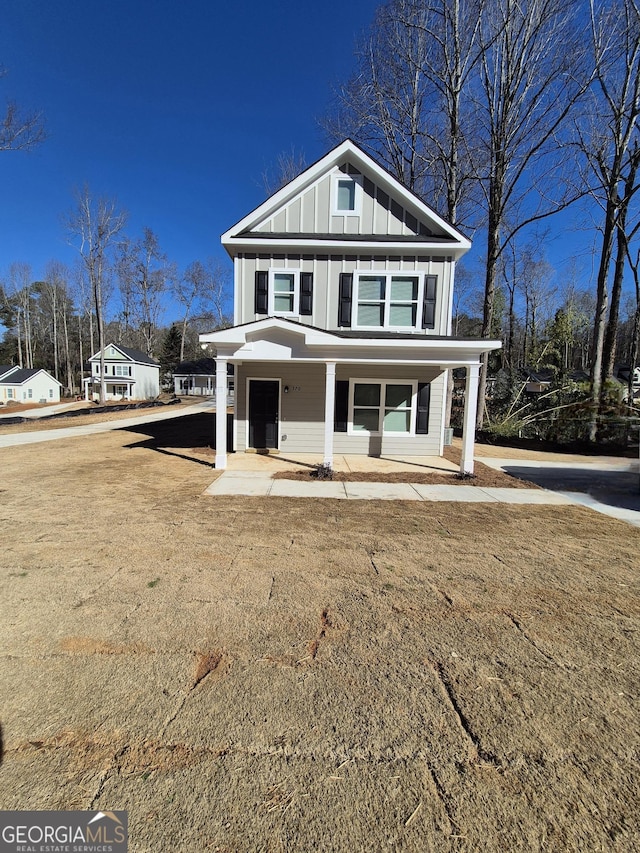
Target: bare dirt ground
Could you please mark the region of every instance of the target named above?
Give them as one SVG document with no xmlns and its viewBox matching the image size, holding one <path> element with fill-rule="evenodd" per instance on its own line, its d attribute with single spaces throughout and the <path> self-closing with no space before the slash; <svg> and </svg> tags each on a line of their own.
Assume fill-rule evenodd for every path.
<svg viewBox="0 0 640 853">
<path fill-rule="evenodd" d="M 503 505 L 206 497 L 202 492 L 215 476 L 206 455 L 196 452 L 209 436 L 194 433 L 186 420 L 0 451 L 0 514 L 3 546 L 0 555 L 0 703 L 3 749 L 0 771 L 0 809 L 128 809 L 131 851 L 217 851 L 227 853 L 336 851 L 632 851 L 640 849 L 640 701 L 640 594 L 637 529 L 580 508 Z"/>
</svg>

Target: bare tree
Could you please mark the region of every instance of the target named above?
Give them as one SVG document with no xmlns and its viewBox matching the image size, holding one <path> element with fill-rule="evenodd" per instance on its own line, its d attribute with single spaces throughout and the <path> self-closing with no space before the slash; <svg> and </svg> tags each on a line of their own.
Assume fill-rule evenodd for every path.
<svg viewBox="0 0 640 853">
<path fill-rule="evenodd" d="M 299 175 L 307 166 L 306 158 L 303 151 L 297 151 L 293 145 L 289 151 L 282 152 L 277 156 L 275 165 L 273 168 L 265 170 L 262 175 L 262 183 L 267 196 L 272 195 Z"/>
<path fill-rule="evenodd" d="M 196 313 L 218 328 L 226 324 L 225 304 L 228 297 L 229 275 L 227 270 L 220 262 L 209 258 L 206 263 L 195 261 L 188 265 L 184 272 L 180 283 L 174 289 L 174 296 L 183 308 L 180 354 L 180 361 L 184 360 L 185 345 L 189 321 Z"/>
<path fill-rule="evenodd" d="M 170 280 L 174 274 L 165 254 L 161 251 L 158 239 L 151 229 L 145 227 L 141 238 L 135 241 L 125 239 L 121 245 L 117 266 L 118 275 L 123 302 L 127 307 L 126 324 L 132 319 L 143 338 L 147 355 L 154 355 L 160 318 L 163 307 L 162 300 Z"/>
<path fill-rule="evenodd" d="M 588 128 L 581 133 L 580 145 L 590 172 L 588 179 L 594 187 L 593 195 L 602 210 L 602 237 L 596 287 L 596 305 L 591 356 L 591 393 L 593 416 L 590 428 L 590 439 L 595 440 L 597 436 L 597 414 L 604 382 L 612 366 L 613 341 L 617 322 L 617 306 L 610 318 L 610 332 L 607 337 L 609 303 L 609 278 L 617 230 L 625 230 L 629 202 L 636 189 L 624 180 L 633 166 L 634 149 L 637 157 L 638 120 L 640 115 L 640 9 L 636 0 L 590 0 L 590 33 L 596 82 L 590 112 L 593 119 Z M 605 359 L 605 336 L 609 354 Z"/>
<path fill-rule="evenodd" d="M 91 292 L 98 330 L 98 343 L 100 354 L 100 401 L 104 402 L 106 395 L 104 363 L 105 335 L 104 335 L 108 277 L 111 265 L 111 256 L 115 242 L 125 225 L 127 217 L 125 212 L 118 210 L 116 203 L 113 199 L 94 197 L 86 185 L 82 190 L 76 192 L 74 208 L 66 218 L 66 226 L 72 245 L 78 250 Z"/>
<path fill-rule="evenodd" d="M 500 258 L 515 236 L 524 228 L 563 209 L 578 198 L 583 191 L 561 192 L 566 183 L 567 158 L 560 156 L 559 149 L 573 109 L 589 86 L 579 21 L 579 3 L 574 0 L 495 0 L 483 15 L 482 30 L 483 49 L 481 78 L 477 94 L 477 116 L 483 154 L 480 167 L 484 172 L 482 183 L 485 199 L 487 241 L 482 336 L 490 337 Z M 484 418 L 488 357 L 485 353 L 480 379 L 477 426 L 481 426 Z"/>
<path fill-rule="evenodd" d="M 71 394 L 74 390 L 73 371 L 70 352 L 69 329 L 69 322 L 74 309 L 69 292 L 69 271 L 66 266 L 59 261 L 53 260 L 46 265 L 45 278 L 41 286 L 42 295 L 41 300 L 41 308 L 46 315 L 44 320 L 51 337 L 52 350 L 54 367 L 54 375 L 59 380 L 62 373 L 61 361 L 64 365 L 64 371 L 65 383 Z"/>
<path fill-rule="evenodd" d="M 6 105 L 5 111 L 0 123 L 0 151 L 17 150 L 28 150 L 43 142 L 46 137 L 42 114 L 38 112 L 28 113 L 21 110 L 14 101 L 9 101 Z M 7 75 L 7 70 L 0 66 L 0 80 Z"/>
<path fill-rule="evenodd" d="M 429 155 L 424 134 L 425 118 L 432 86 L 424 71 L 430 65 L 428 53 L 433 42 L 430 36 L 434 15 L 427 5 L 407 0 L 396 0 L 378 9 L 369 33 L 356 52 L 357 69 L 352 78 L 335 93 L 335 103 L 332 113 L 321 122 L 333 141 L 349 136 L 374 155 L 399 180 L 413 191 L 424 193 L 430 185 L 428 170 Z"/>
<path fill-rule="evenodd" d="M 32 320 L 33 297 L 32 286 L 32 271 L 29 264 L 17 262 L 10 265 L 9 270 L 8 293 L 9 299 L 13 307 L 18 349 L 18 360 L 20 367 L 32 368 L 34 347 Z"/>
</svg>

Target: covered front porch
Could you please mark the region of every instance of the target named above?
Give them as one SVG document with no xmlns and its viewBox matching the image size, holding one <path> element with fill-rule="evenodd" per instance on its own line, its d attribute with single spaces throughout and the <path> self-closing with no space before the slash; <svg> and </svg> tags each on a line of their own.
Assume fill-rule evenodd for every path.
<svg viewBox="0 0 640 853">
<path fill-rule="evenodd" d="M 334 470 L 348 457 L 376 458 L 411 465 L 425 457 L 438 460 L 442 456 L 445 411 L 444 398 L 447 371 L 460 366 L 467 372 L 460 472 L 473 474 L 473 454 L 480 359 L 483 352 L 498 347 L 500 342 L 411 335 L 386 335 L 374 337 L 327 331 L 278 318 L 271 318 L 201 336 L 201 342 L 216 345 L 216 395 L 223 395 L 229 363 L 235 365 L 237 376 L 235 448 L 239 450 L 272 448 L 287 456 L 303 454 Z M 216 417 L 216 469 L 228 468 L 226 411 L 220 407 Z"/>
</svg>

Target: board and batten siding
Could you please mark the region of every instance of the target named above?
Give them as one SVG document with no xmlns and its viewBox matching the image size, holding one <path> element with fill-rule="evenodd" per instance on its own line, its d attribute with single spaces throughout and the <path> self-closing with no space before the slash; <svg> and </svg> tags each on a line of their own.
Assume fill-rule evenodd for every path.
<svg viewBox="0 0 640 853">
<path fill-rule="evenodd" d="M 280 380 L 279 447 L 281 453 L 305 453 L 322 454 L 324 450 L 324 429 L 325 365 L 312 363 L 247 362 L 237 367 L 236 400 L 236 451 L 243 452 L 247 449 L 248 419 L 248 379 Z M 334 432 L 334 454 L 348 454 L 398 456 L 436 455 L 440 452 L 440 428 L 444 390 L 444 376 L 432 368 L 408 367 L 337 365 L 336 379 L 399 380 L 430 382 L 429 434 L 409 437 L 354 435 Z M 289 389 L 288 393 L 283 392 L 286 385 Z"/>
<path fill-rule="evenodd" d="M 281 269 L 313 273 L 313 315 L 293 318 L 300 322 L 330 331 L 338 329 L 339 282 L 341 273 L 370 272 L 384 272 L 419 273 L 437 276 L 435 328 L 421 331 L 424 335 L 445 335 L 448 331 L 449 294 L 452 264 L 448 258 L 443 256 L 405 255 L 396 257 L 383 255 L 320 255 L 316 257 L 304 254 L 268 254 L 244 253 L 237 258 L 239 282 L 237 293 L 237 323 L 248 323 L 265 317 L 255 313 L 255 272 Z"/>
<path fill-rule="evenodd" d="M 361 176 L 362 204 L 359 214 L 333 214 L 333 189 L 336 176 L 349 174 L 342 168 L 323 176 L 301 192 L 285 206 L 255 227 L 253 231 L 265 233 L 315 234 L 397 236 L 414 236 L 430 232 L 428 227 L 402 206 L 390 198 L 387 193 L 366 176 Z"/>
</svg>

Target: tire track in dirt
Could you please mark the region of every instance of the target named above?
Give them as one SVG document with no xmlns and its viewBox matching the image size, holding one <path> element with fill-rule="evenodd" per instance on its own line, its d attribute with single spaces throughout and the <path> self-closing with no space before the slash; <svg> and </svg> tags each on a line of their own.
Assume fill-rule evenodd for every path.
<svg viewBox="0 0 640 853">
<path fill-rule="evenodd" d="M 535 650 L 543 658 L 557 666 L 562 667 L 562 665 L 551 656 L 544 651 L 527 632 L 522 626 L 519 619 L 517 619 L 510 611 L 502 611 L 509 621 L 524 638 Z"/>
<path fill-rule="evenodd" d="M 432 671 L 440 687 L 441 691 L 453 713 L 460 729 L 464 735 L 469 747 L 469 760 L 475 764 L 480 760 L 499 769 L 500 763 L 496 755 L 485 750 L 482 746 L 479 736 L 476 734 L 458 700 L 450 678 L 441 662 L 427 659 L 425 663 Z"/>
</svg>

